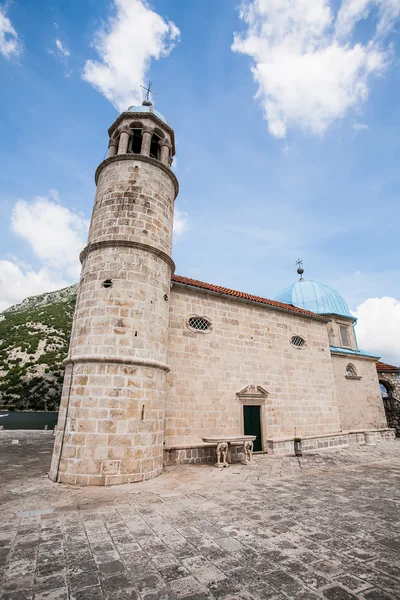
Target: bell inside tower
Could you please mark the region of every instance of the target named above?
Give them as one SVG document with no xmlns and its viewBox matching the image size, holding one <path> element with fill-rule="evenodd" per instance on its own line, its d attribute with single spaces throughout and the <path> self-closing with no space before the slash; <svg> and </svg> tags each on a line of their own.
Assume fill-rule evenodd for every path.
<svg viewBox="0 0 400 600">
<path fill-rule="evenodd" d="M 160 152 L 159 142 L 161 138 L 155 133 L 154 132 L 151 139 L 150 152 L 150 157 L 159 160 L 159 156 Z"/>
<path fill-rule="evenodd" d="M 142 129 L 140 128 L 135 128 L 130 131 L 132 132 L 129 139 L 128 148 L 128 153 L 140 154 L 141 153 L 142 141 Z"/>
</svg>

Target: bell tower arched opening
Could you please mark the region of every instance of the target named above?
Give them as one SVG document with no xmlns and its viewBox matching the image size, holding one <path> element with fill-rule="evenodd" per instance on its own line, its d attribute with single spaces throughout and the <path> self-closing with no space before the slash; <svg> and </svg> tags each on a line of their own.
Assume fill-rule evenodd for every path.
<svg viewBox="0 0 400 600">
<path fill-rule="evenodd" d="M 140 128 L 135 128 L 131 130 L 132 132 L 129 139 L 128 148 L 128 153 L 140 154 L 141 153 L 142 143 L 142 129 Z"/>
<path fill-rule="evenodd" d="M 160 136 L 155 133 L 154 132 L 151 138 L 150 151 L 150 157 L 159 160 L 160 154 L 160 145 L 159 147 Z"/>
</svg>

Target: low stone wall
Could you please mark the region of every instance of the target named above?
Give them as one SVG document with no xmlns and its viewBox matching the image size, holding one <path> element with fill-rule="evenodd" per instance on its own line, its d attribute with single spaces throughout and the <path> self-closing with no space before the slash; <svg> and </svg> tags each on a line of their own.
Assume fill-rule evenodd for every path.
<svg viewBox="0 0 400 600">
<path fill-rule="evenodd" d="M 302 448 L 304 452 L 329 448 L 336 447 L 347 447 L 349 444 L 348 435 L 340 433 L 341 434 L 320 437 L 302 438 Z M 278 455 L 289 455 L 294 453 L 294 439 L 287 439 L 285 440 L 267 440 L 267 446 L 269 454 Z"/>
<path fill-rule="evenodd" d="M 352 446 L 362 444 L 366 443 L 365 442 L 365 435 L 364 431 L 354 431 L 348 433 L 348 444 Z"/>
<path fill-rule="evenodd" d="M 334 434 L 324 436 L 304 438 L 302 440 L 302 446 L 304 452 L 324 449 L 345 447 L 369 443 L 377 443 L 383 441 L 391 441 L 395 439 L 395 430 L 390 428 L 384 428 L 386 429 L 366 430 L 341 432 Z M 267 446 L 270 454 L 277 455 L 293 454 L 294 439 L 282 439 L 280 440 L 267 440 Z"/>
<path fill-rule="evenodd" d="M 374 444 L 384 441 L 391 441 L 395 439 L 396 434 L 394 429 L 388 428 L 384 429 L 343 432 L 324 436 L 304 438 L 302 440 L 303 451 L 307 452 L 332 448 L 343 448 L 367 443 Z M 164 448 L 164 466 L 171 466 L 181 464 L 214 464 L 216 461 L 216 445 L 208 444 L 193 446 L 183 448 L 179 447 L 173 448 Z M 275 456 L 290 455 L 294 455 L 294 439 L 270 440 L 267 440 L 268 453 Z M 232 445 L 232 463 L 242 462 L 244 458 L 242 445 Z"/>
<path fill-rule="evenodd" d="M 32 443 L 37 441 L 44 440 L 53 439 L 53 430 L 0 430 L 0 445 L 16 443 L 16 441 L 20 444 Z"/>
<path fill-rule="evenodd" d="M 207 444 L 209 445 L 194 446 L 183 448 L 164 448 L 164 466 L 171 466 L 181 464 L 204 464 L 208 463 L 213 464 L 216 462 L 216 444 Z M 244 457 L 243 450 L 243 445 L 233 445 L 232 443 L 231 452 L 232 463 L 243 461 Z"/>
</svg>

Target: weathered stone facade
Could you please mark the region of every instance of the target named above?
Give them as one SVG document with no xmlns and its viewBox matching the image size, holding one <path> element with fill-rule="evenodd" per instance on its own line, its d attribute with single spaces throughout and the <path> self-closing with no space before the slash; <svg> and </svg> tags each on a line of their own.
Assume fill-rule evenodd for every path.
<svg viewBox="0 0 400 600">
<path fill-rule="evenodd" d="M 171 297 L 169 333 L 169 356 L 168 393 L 165 424 L 165 439 L 167 448 L 201 443 L 203 435 L 241 435 L 243 431 L 243 406 L 236 394 L 247 385 L 254 384 L 267 389 L 268 397 L 260 400 L 262 419 L 262 447 L 267 451 L 267 439 L 285 436 L 308 435 L 340 431 L 340 422 L 335 393 L 331 359 L 325 321 L 280 312 L 237 300 L 223 298 L 174 284 Z M 212 322 L 212 331 L 208 334 L 191 332 L 187 326 L 187 319 L 194 314 L 205 315 Z M 293 334 L 302 335 L 307 341 L 306 348 L 294 348 L 289 341 Z"/>
<path fill-rule="evenodd" d="M 387 426 L 386 418 L 376 372 L 376 361 L 371 359 L 332 353 L 332 364 L 334 375 L 336 393 L 340 415 L 341 426 L 342 430 L 371 429 L 379 429 Z M 346 376 L 346 369 L 349 364 L 354 367 L 357 376 L 351 377 Z"/>
</svg>

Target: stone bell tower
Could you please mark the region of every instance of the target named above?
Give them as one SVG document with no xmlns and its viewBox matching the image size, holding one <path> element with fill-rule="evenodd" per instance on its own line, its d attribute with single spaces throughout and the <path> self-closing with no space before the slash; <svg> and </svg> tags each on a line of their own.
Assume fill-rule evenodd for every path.
<svg viewBox="0 0 400 600">
<path fill-rule="evenodd" d="M 174 133 L 166 120 L 146 99 L 140 107 L 131 107 L 120 115 L 109 130 L 109 155 L 96 170 L 95 179 L 97 188 L 87 245 L 81 254 L 82 269 L 66 369 L 52 462 L 49 476 L 53 481 L 81 485 L 108 485 L 135 482 L 155 477 L 162 472 L 167 362 L 167 348 L 170 283 L 174 267 L 171 255 L 174 203 L 178 190 L 178 182 L 170 167 L 175 152 Z"/>
</svg>

